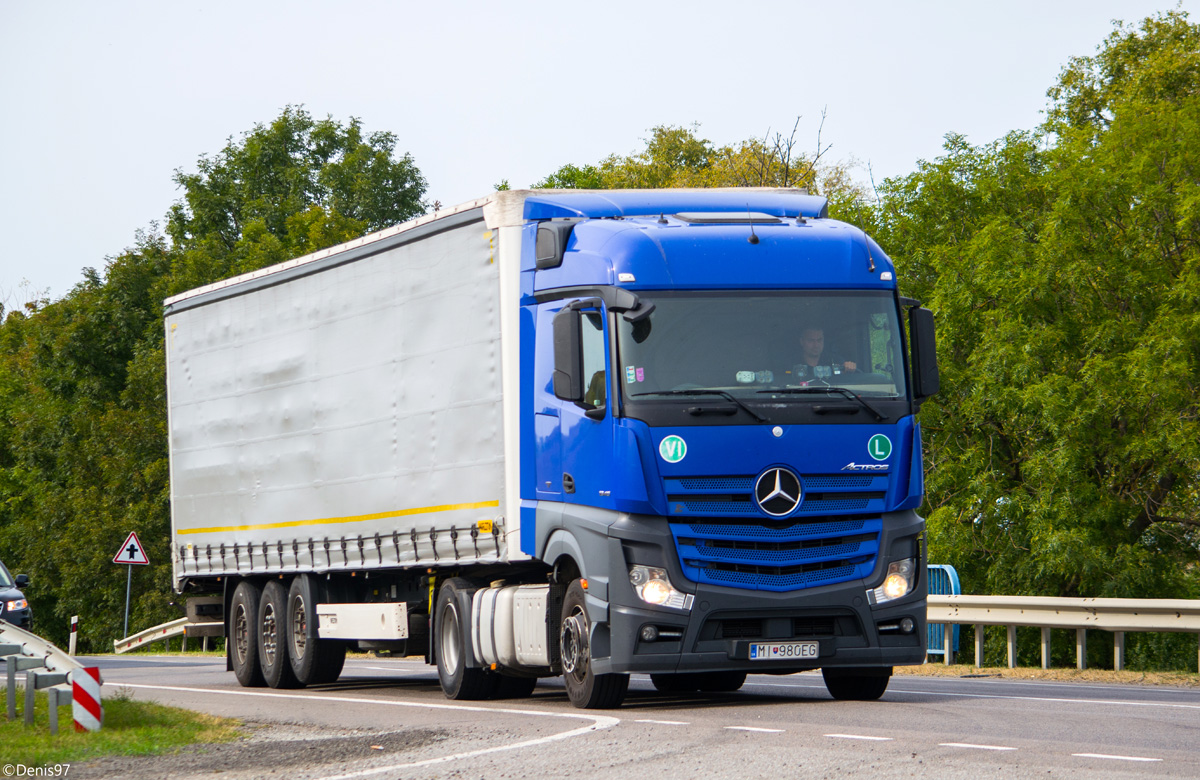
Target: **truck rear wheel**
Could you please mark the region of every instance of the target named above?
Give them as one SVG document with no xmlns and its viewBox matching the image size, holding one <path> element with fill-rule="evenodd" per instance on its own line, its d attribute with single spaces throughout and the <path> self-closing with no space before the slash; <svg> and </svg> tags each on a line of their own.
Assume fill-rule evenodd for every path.
<svg viewBox="0 0 1200 780">
<path fill-rule="evenodd" d="M 477 700 L 489 698 L 495 690 L 498 682 L 497 676 L 482 668 L 467 668 L 468 649 L 464 643 L 469 616 L 461 614 L 458 593 L 472 589 L 470 583 L 461 578 L 453 578 L 444 582 L 439 590 L 435 612 L 434 643 L 439 680 L 445 696 L 453 700 Z"/>
<path fill-rule="evenodd" d="M 287 635 L 289 647 L 289 659 L 293 673 L 300 684 L 307 685 L 330 683 L 337 679 L 344 665 L 346 648 L 343 642 L 319 637 L 316 607 L 322 590 L 319 581 L 311 575 L 301 574 L 293 578 L 287 597 Z"/>
<path fill-rule="evenodd" d="M 264 679 L 271 688 L 295 688 L 301 686 L 292 670 L 289 659 L 287 635 L 287 592 L 278 580 L 271 580 L 263 589 L 259 607 L 259 660 Z"/>
<path fill-rule="evenodd" d="M 887 689 L 891 674 L 891 666 L 877 669 L 841 670 L 822 669 L 824 681 L 830 695 L 839 700 L 868 701 L 879 699 Z"/>
<path fill-rule="evenodd" d="M 244 580 L 236 588 L 231 601 L 228 631 L 229 653 L 233 670 L 240 685 L 244 687 L 261 687 L 266 684 L 259 664 L 258 627 L 258 612 L 262 589 L 250 581 Z"/>
<path fill-rule="evenodd" d="M 576 579 L 567 589 L 563 605 L 560 639 L 561 656 L 564 681 L 568 696 L 574 706 L 586 709 L 603 709 L 619 707 L 626 695 L 629 682 L 629 675 L 616 673 L 594 674 L 590 648 L 591 623 L 586 611 L 586 598 L 581 579 Z"/>
</svg>

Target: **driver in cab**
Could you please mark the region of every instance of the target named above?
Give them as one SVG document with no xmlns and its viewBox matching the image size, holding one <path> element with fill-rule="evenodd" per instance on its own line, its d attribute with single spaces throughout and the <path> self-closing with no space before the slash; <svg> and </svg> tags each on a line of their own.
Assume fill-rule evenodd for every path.
<svg viewBox="0 0 1200 780">
<path fill-rule="evenodd" d="M 826 354 L 824 332 L 822 328 L 809 326 L 801 330 L 801 352 L 802 362 L 793 367 L 792 378 L 799 381 L 802 386 L 813 380 L 827 380 L 832 376 L 858 371 L 856 363 L 848 360 L 835 360 Z"/>
</svg>

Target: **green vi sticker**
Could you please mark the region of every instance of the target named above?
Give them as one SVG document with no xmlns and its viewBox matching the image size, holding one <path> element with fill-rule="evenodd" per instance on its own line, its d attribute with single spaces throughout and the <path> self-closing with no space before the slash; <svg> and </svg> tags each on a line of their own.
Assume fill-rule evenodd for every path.
<svg viewBox="0 0 1200 780">
<path fill-rule="evenodd" d="M 676 463 L 682 460 L 686 456 L 687 448 L 685 441 L 680 437 L 676 435 L 670 435 L 663 439 L 659 447 L 659 451 L 662 458 L 669 463 Z"/>
<path fill-rule="evenodd" d="M 868 451 L 870 456 L 877 461 L 882 461 L 887 459 L 890 455 L 892 451 L 892 444 L 890 440 L 886 435 L 880 434 L 876 434 L 869 439 L 868 446 Z"/>
</svg>

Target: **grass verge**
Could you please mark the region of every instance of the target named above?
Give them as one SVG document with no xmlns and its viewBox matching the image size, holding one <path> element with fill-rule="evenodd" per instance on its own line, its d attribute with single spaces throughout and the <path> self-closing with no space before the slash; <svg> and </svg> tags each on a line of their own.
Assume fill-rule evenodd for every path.
<svg viewBox="0 0 1200 780">
<path fill-rule="evenodd" d="M 131 699 L 118 688 L 114 694 L 106 688 L 104 693 L 110 695 L 103 701 L 104 719 L 102 729 L 96 732 L 75 733 L 71 706 L 59 707 L 59 734 L 49 734 L 47 697 L 40 691 L 35 701 L 34 726 L 25 726 L 23 716 L 24 690 L 17 690 L 18 713 L 15 721 L 0 720 L 0 764 L 15 764 L 32 767 L 78 762 L 109 755 L 142 755 L 166 753 L 190 744 L 232 741 L 239 736 L 238 721 Z"/>
<path fill-rule="evenodd" d="M 918 666 L 894 666 L 895 675 L 907 675 L 953 677 L 991 677 L 1029 680 L 1141 685 L 1159 685 L 1196 688 L 1200 686 L 1200 675 L 1187 672 L 1164 672 L 1120 671 L 1097 669 L 1080 670 L 1069 668 L 1058 668 L 1046 669 L 1026 667 L 1009 668 L 1005 667 L 976 667 L 972 665 L 947 665 L 936 663 L 928 663 Z"/>
</svg>

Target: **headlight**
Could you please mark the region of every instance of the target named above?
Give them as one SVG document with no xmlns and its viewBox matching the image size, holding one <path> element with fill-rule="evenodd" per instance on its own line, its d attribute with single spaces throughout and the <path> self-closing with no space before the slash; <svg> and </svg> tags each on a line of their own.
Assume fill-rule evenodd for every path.
<svg viewBox="0 0 1200 780">
<path fill-rule="evenodd" d="M 26 609 L 28 606 L 28 601 L 25 599 L 18 599 L 16 600 L 11 600 L 6 602 L 6 611 L 13 611 Z"/>
<path fill-rule="evenodd" d="M 890 562 L 884 582 L 878 587 L 868 592 L 870 603 L 878 604 L 901 598 L 909 594 L 914 586 L 916 570 L 916 558 Z"/>
<path fill-rule="evenodd" d="M 664 569 L 639 565 L 634 565 L 629 568 L 630 581 L 636 594 L 645 602 L 654 605 L 686 610 L 690 609 L 695 596 L 677 591 L 670 583 L 667 573 Z"/>
</svg>

